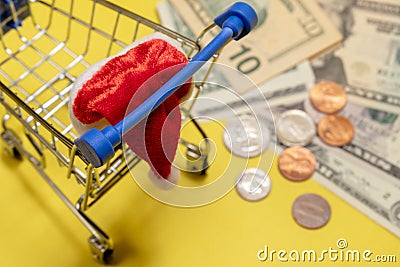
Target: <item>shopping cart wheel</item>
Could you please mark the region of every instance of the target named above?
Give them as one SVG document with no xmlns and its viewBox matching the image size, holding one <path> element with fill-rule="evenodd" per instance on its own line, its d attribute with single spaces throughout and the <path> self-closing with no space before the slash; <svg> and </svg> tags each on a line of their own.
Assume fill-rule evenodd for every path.
<svg viewBox="0 0 400 267">
<path fill-rule="evenodd" d="M 14 158 L 18 160 L 22 160 L 22 155 L 14 146 L 11 150 L 11 154 Z"/>
<path fill-rule="evenodd" d="M 182 139 L 180 139 L 180 143 L 184 144 L 186 147 L 186 170 L 192 173 L 195 173 L 201 175 L 205 175 L 206 171 L 209 166 L 208 157 L 208 153 L 207 149 L 203 149 L 191 143 L 187 142 Z"/>
<path fill-rule="evenodd" d="M 105 263 L 106 264 L 111 262 L 112 258 L 113 251 L 112 246 L 110 243 L 105 240 L 100 240 L 93 235 L 88 239 L 90 249 L 94 258 L 101 263 Z"/>
<path fill-rule="evenodd" d="M 2 133 L 1 134 L 1 138 L 4 142 L 5 143 L 4 147 L 4 151 L 9 155 L 15 158 L 15 159 L 22 160 L 22 155 L 15 146 L 14 141 L 12 140 L 16 140 L 16 141 L 21 143 L 22 141 L 17 137 L 15 133 L 14 133 L 9 129 Z"/>
</svg>

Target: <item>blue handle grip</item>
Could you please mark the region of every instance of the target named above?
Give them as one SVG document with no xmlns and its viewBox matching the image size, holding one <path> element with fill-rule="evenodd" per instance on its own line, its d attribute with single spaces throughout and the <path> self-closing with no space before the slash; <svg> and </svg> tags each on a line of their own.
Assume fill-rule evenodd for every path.
<svg viewBox="0 0 400 267">
<path fill-rule="evenodd" d="M 246 3 L 242 2 L 236 2 L 230 7 L 217 17 L 214 20 L 215 24 L 221 28 L 228 27 L 232 28 L 234 30 L 234 34 L 233 39 L 237 41 L 248 34 L 258 23 L 258 19 L 257 15 L 255 11 L 251 6 Z M 240 23 L 242 23 L 241 31 L 237 31 L 239 28 L 236 26 Z"/>
<path fill-rule="evenodd" d="M 209 60 L 219 49 L 225 45 L 232 39 L 238 40 L 250 32 L 253 27 L 257 24 L 257 16 L 253 8 L 245 3 L 239 2 L 234 4 L 222 14 L 215 19 L 215 23 L 222 28 L 218 35 L 206 46 L 183 68 L 169 80 L 159 89 L 122 120 L 114 126 L 106 126 L 103 130 L 91 129 L 75 140 L 74 142 L 77 147 L 89 162 L 95 167 L 100 167 L 113 157 L 115 153 L 114 148 L 120 144 L 123 136 L 126 133 L 147 116 L 165 100 L 170 96 Z"/>
</svg>

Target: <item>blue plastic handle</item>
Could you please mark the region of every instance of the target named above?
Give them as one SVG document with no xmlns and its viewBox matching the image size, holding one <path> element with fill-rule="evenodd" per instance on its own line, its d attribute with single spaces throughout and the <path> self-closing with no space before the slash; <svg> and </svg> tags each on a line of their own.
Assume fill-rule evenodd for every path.
<svg viewBox="0 0 400 267">
<path fill-rule="evenodd" d="M 258 22 L 258 18 L 256 13 L 254 9 L 246 3 L 242 2 L 236 2 L 230 7 L 217 17 L 214 20 L 215 24 L 219 26 L 220 28 L 229 27 L 233 29 L 234 33 L 233 39 L 237 41 L 246 35 L 256 26 Z M 240 32 L 235 31 L 235 30 L 239 29 L 237 27 L 238 22 L 243 24 L 242 28 Z M 236 21 L 240 19 L 240 22 Z"/>
<path fill-rule="evenodd" d="M 91 129 L 75 140 L 74 143 L 88 161 L 95 167 L 99 167 L 103 165 L 114 156 L 115 152 L 114 148 L 121 143 L 122 136 L 130 130 L 147 116 L 165 100 L 170 96 L 196 72 L 222 47 L 228 43 L 232 39 L 238 40 L 248 34 L 255 26 L 258 20 L 257 15 L 253 8 L 247 4 L 242 2 L 237 2 L 215 19 L 215 22 L 221 29 L 218 35 L 206 46 L 183 68 L 169 80 L 165 84 L 122 120 L 114 126 L 106 126 L 103 130 Z"/>
</svg>

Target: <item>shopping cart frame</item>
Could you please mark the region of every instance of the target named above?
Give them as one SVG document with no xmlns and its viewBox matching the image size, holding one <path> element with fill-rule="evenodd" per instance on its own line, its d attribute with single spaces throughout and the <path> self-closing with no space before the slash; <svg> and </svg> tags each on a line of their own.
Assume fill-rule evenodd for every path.
<svg viewBox="0 0 400 267">
<path fill-rule="evenodd" d="M 25 37 L 22 29 L 16 26 L 13 33 L 22 45 L 15 49 L 9 47 L 5 36 L 0 26 L 0 37 L 1 45 L 8 57 L 0 61 L 0 75 L 7 81 L 8 85 L 0 81 L 0 101 L 6 110 L 2 123 L 3 131 L 1 135 L 7 146 L 9 152 L 15 157 L 20 158 L 25 157 L 91 234 L 89 241 L 91 252 L 96 259 L 102 262 L 108 262 L 113 252 L 113 244 L 110 237 L 86 215 L 86 211 L 92 206 L 126 175 L 141 160 L 131 153 L 124 153 L 124 147 L 119 143 L 113 144 L 112 155 L 108 155 L 101 164 L 93 163 L 93 156 L 80 147 L 80 140 L 84 140 L 84 146 L 93 144 L 86 144 L 85 138 L 79 137 L 75 134 L 72 125 L 66 125 L 57 117 L 68 104 L 68 94 L 77 75 L 70 72 L 78 63 L 87 68 L 93 63 L 86 62 L 85 58 L 90 49 L 91 35 L 96 34 L 103 37 L 108 43 L 107 53 L 103 57 L 108 57 L 112 52 L 115 45 L 122 48 L 137 39 L 141 28 L 145 27 L 153 31 L 162 33 L 177 41 L 190 59 L 198 57 L 194 62 L 198 62 L 210 59 L 214 61 L 218 58 L 219 50 L 233 38 L 239 39 L 249 32 L 254 25 L 245 25 L 248 29 L 236 32 L 233 25 L 223 26 L 226 20 L 243 16 L 242 12 L 233 9 L 222 15 L 212 24 L 201 32 L 196 40 L 192 40 L 143 17 L 104 0 L 89 1 L 92 5 L 90 20 L 81 19 L 74 14 L 75 1 L 71 0 L 68 9 L 59 8 L 54 0 L 31 0 L 26 7 L 18 9 L 10 2 L 12 15 L 0 23 L 5 24 L 19 25 L 18 16 L 27 9 L 31 14 L 29 20 L 38 32 L 30 38 Z M 75 205 L 57 185 L 46 171 L 46 154 L 48 150 L 66 170 L 65 176 L 69 178 L 73 177 L 85 189 Z M 194 162 L 201 162 L 200 166 L 191 166 L 191 171 L 204 173 L 207 159 L 207 149 L 201 148 L 181 138 L 180 143 L 187 147 L 186 157 L 196 159 Z M 87 29 L 87 42 L 83 50 L 77 53 L 68 47 L 72 31 L 73 22 Z M 96 11 L 100 7 L 115 13 L 114 26 L 110 33 L 95 26 Z M 223 29 L 228 27 L 229 34 L 224 33 L 224 40 L 210 46 L 201 47 L 200 40 L 217 25 Z M 66 37 L 60 41 L 51 35 L 52 25 L 52 16 L 65 16 L 67 22 Z M 117 38 L 119 23 L 122 17 L 131 22 L 133 38 L 125 43 Z M 49 9 L 49 21 L 45 28 L 36 22 L 33 10 L 37 4 Z M 41 65 L 51 63 L 59 72 L 49 80 L 42 79 L 37 72 Z M 11 77 L 3 67 L 14 60 L 26 70 L 15 79 Z M 29 49 L 40 55 L 41 59 L 31 67 L 18 57 Z M 34 91 L 25 90 L 20 84 L 27 76 L 33 76 L 43 84 Z M 55 45 L 46 56 L 35 44 L 43 37 L 49 39 Z M 191 106 L 182 108 L 182 119 L 192 121 L 205 140 L 206 134 L 190 115 Z M 52 57 L 62 51 L 70 56 L 72 61 L 61 67 Z M 7 125 L 11 118 L 16 119 L 23 127 L 23 137 Z M 208 68 L 201 82 L 195 84 L 196 91 L 193 95 L 194 99 L 200 94 L 211 68 Z M 39 102 L 39 97 L 46 89 L 55 93 L 43 103 Z M 150 113 L 157 106 L 153 103 L 150 107 L 139 120 Z M 185 75 L 190 76 L 202 66 L 196 67 Z M 23 138 L 31 145 L 29 149 L 21 142 Z M 159 97 L 168 98 L 164 92 L 155 100 L 160 103 Z M 59 89 L 56 84 L 61 81 L 66 84 Z M 202 51 L 206 52 L 207 56 L 201 56 Z M 122 127 L 117 131 L 122 136 Z M 33 102 L 35 108 L 30 107 Z M 176 87 L 179 83 L 171 86 Z"/>
</svg>

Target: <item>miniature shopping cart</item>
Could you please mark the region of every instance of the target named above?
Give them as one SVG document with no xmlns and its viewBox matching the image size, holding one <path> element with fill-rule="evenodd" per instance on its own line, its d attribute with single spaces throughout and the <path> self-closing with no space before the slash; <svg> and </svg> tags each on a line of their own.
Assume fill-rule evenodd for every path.
<svg viewBox="0 0 400 267">
<path fill-rule="evenodd" d="M 0 34 L 0 101 L 6 111 L 2 121 L 2 138 L 5 142 L 10 153 L 17 158 L 26 158 L 75 215 L 90 232 L 89 245 L 94 256 L 99 260 L 105 262 L 109 259 L 113 251 L 111 238 L 86 215 L 86 211 L 126 175 L 141 160 L 132 153 L 124 153 L 124 147 L 121 143 L 121 136 L 144 118 L 183 83 L 202 67 L 205 61 L 215 60 L 221 48 L 232 39 L 238 40 L 248 33 L 256 24 L 257 17 L 253 9 L 244 3 L 236 3 L 215 19 L 214 23 L 200 34 L 197 40 L 192 40 L 107 1 L 103 0 L 58 1 L 52 0 L 0 0 L 0 17 L 1 21 Z M 120 50 L 140 37 L 155 32 L 160 32 L 176 40 L 187 53 L 190 62 L 141 105 L 116 125 L 107 127 L 102 130 L 93 129 L 81 136 L 77 135 L 69 120 L 68 109 L 69 93 L 76 78 L 92 64 Z M 75 205 L 50 177 L 61 175 L 69 178 L 74 177 L 83 190 Z M 192 166 L 192 170 L 204 171 L 203 167 L 207 165 L 207 152 L 188 141 L 181 139 L 180 143 L 187 147 L 187 158 L 199 158 L 202 166 Z M 49 174 L 46 168 L 46 159 L 48 155 L 54 156 L 65 173 Z M 221 30 L 203 49 L 200 45 L 201 37 L 217 25 Z M 182 109 L 182 119 L 190 118 L 190 108 Z M 206 136 L 199 124 L 194 124 L 205 139 Z M 200 92 L 204 84 L 196 82 L 196 90 Z M 208 70 L 204 76 L 204 82 L 207 77 Z"/>
</svg>

